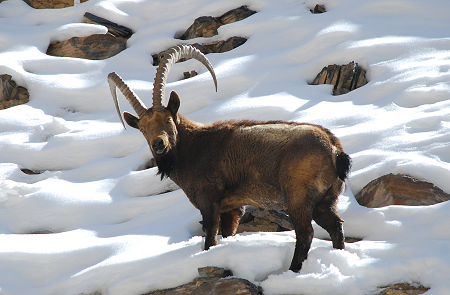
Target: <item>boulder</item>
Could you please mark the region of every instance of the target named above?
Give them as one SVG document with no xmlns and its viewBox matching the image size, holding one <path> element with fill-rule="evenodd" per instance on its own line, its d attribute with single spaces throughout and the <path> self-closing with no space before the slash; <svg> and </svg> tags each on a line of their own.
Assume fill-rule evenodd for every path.
<svg viewBox="0 0 450 295">
<path fill-rule="evenodd" d="M 88 12 L 84 13 L 84 18 L 87 23 L 96 24 L 102 25 L 108 28 L 108 33 L 109 33 L 115 36 L 124 38 L 128 38 L 133 34 L 132 30 L 127 27 L 118 24 L 92 14 Z"/>
<path fill-rule="evenodd" d="M 218 35 L 217 29 L 221 26 L 220 22 L 215 17 L 209 16 L 203 16 L 196 19 L 192 25 L 183 33 L 179 39 L 186 40 L 195 38 L 200 37 L 210 37 Z"/>
<path fill-rule="evenodd" d="M 313 8 L 315 9 L 310 9 L 311 13 L 316 14 L 320 14 L 326 12 L 325 6 L 324 5 L 316 4 L 317 5 Z"/>
<path fill-rule="evenodd" d="M 230 24 L 235 22 L 240 21 L 256 13 L 256 11 L 250 10 L 246 4 L 235 9 L 233 9 L 225 13 L 219 17 L 217 17 L 217 18 L 222 25 Z"/>
<path fill-rule="evenodd" d="M 56 9 L 74 6 L 74 0 L 24 0 L 28 5 L 34 8 L 39 9 Z M 82 0 L 79 2 L 83 3 L 89 0 Z"/>
<path fill-rule="evenodd" d="M 237 233 L 248 232 L 275 232 L 292 230 L 294 229 L 289 217 L 285 212 L 277 210 L 270 210 L 266 209 L 247 206 L 246 211 L 238 227 Z"/>
<path fill-rule="evenodd" d="M 310 85 L 329 84 L 334 84 L 333 95 L 339 95 L 347 93 L 360 87 L 367 84 L 367 80 L 365 76 L 366 71 L 353 61 L 348 64 L 339 66 L 335 64 L 324 67 L 320 73 L 316 77 Z"/>
<path fill-rule="evenodd" d="M 194 23 L 177 39 L 186 40 L 191 39 L 199 37 L 210 37 L 218 35 L 218 28 L 223 25 L 228 24 L 239 21 L 248 17 L 257 12 L 252 10 L 250 10 L 247 5 L 243 5 L 243 6 L 229 11 L 218 17 L 208 16 L 202 16 L 196 19 L 195 19 Z"/>
<path fill-rule="evenodd" d="M 29 94 L 26 88 L 20 86 L 16 86 L 16 83 L 12 80 L 12 76 L 5 74 L 0 75 L 0 110 L 4 109 L 29 102 Z"/>
<path fill-rule="evenodd" d="M 194 70 L 192 70 L 189 72 L 190 71 L 183 72 L 184 79 L 187 79 L 195 76 L 199 74 Z"/>
<path fill-rule="evenodd" d="M 402 205 L 417 206 L 430 205 L 450 200 L 450 195 L 444 192 L 433 184 L 404 174 L 387 174 L 372 181 L 363 188 L 355 197 L 359 204 L 370 208 L 374 208 L 392 205 Z"/>
<path fill-rule="evenodd" d="M 263 294 L 261 289 L 249 281 L 244 279 L 233 277 L 231 271 L 216 267 L 208 266 L 209 267 L 199 268 L 198 271 L 200 276 L 189 283 L 173 288 L 163 290 L 159 290 L 144 294 L 147 295 L 175 295 L 182 294 L 209 295 L 213 294 L 228 295 L 240 294 L 245 295 L 254 295 Z"/>
<path fill-rule="evenodd" d="M 99 60 L 106 59 L 113 56 L 126 49 L 126 39 L 108 34 L 96 34 L 86 37 L 74 37 L 64 41 L 53 44 L 51 44 L 47 50 L 47 55 L 57 56 L 74 57 L 95 60 Z"/>
<path fill-rule="evenodd" d="M 229 51 L 244 44 L 248 40 L 243 37 L 233 36 L 235 37 L 231 37 L 224 41 L 224 40 L 209 43 L 205 43 L 201 44 L 197 43 L 191 45 L 196 48 L 204 54 L 215 53 L 221 53 Z M 158 66 L 161 59 L 168 50 L 166 50 L 159 53 L 152 55 L 153 61 L 153 66 Z M 185 61 L 187 59 L 181 59 L 179 62 Z"/>
<path fill-rule="evenodd" d="M 412 285 L 405 283 L 398 283 L 400 284 L 395 284 L 391 286 L 385 287 L 384 287 L 382 291 L 377 294 L 379 295 L 417 295 L 422 294 L 428 291 L 430 288 L 425 287 L 421 285 Z"/>
<path fill-rule="evenodd" d="M 193 46 L 200 50 L 201 52 L 205 54 L 214 53 L 221 53 L 229 51 L 240 46 L 245 43 L 247 39 L 243 37 L 233 36 L 235 37 L 231 37 L 226 40 L 218 41 L 210 43 L 197 44 L 193 44 Z"/>
</svg>

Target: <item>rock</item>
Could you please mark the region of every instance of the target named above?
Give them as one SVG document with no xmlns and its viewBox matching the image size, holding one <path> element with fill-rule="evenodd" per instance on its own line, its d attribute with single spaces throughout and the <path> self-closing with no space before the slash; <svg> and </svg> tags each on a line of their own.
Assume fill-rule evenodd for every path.
<svg viewBox="0 0 450 295">
<path fill-rule="evenodd" d="M 244 44 L 248 40 L 244 37 L 240 37 L 234 36 L 236 37 L 231 37 L 225 41 L 218 41 L 210 43 L 205 43 L 201 44 L 197 43 L 192 44 L 193 47 L 195 47 L 204 54 L 215 53 L 221 53 L 229 51 Z M 153 66 L 158 66 L 161 59 L 168 50 L 166 50 L 156 54 L 152 54 L 153 62 Z M 181 59 L 179 62 L 185 61 L 187 59 Z"/>
<path fill-rule="evenodd" d="M 412 285 L 405 283 L 400 283 L 388 287 L 384 287 L 383 290 L 377 295 L 417 295 L 422 294 L 428 291 L 430 288 L 425 287 L 421 285 Z"/>
<path fill-rule="evenodd" d="M 353 61 L 348 64 L 339 66 L 337 65 L 331 65 L 324 67 L 320 73 L 316 77 L 310 85 L 330 84 L 334 85 L 333 95 L 339 95 L 347 93 L 364 85 L 367 84 L 367 80 L 365 76 L 366 71 L 363 69 L 356 63 Z"/>
<path fill-rule="evenodd" d="M 33 170 L 25 168 L 21 168 L 20 170 L 24 173 L 28 175 L 36 175 L 44 173 L 46 171 L 41 171 Z"/>
<path fill-rule="evenodd" d="M 235 37 L 231 37 L 225 41 L 218 41 L 210 43 L 197 44 L 193 44 L 193 46 L 200 50 L 201 52 L 205 54 L 214 53 L 221 53 L 229 51 L 240 46 L 246 42 L 247 38 L 234 36 Z"/>
<path fill-rule="evenodd" d="M 210 37 L 214 36 L 218 34 L 217 29 L 222 25 L 215 17 L 207 16 L 203 16 L 198 18 L 194 22 L 179 39 L 186 40 L 195 38 L 200 37 Z"/>
<path fill-rule="evenodd" d="M 74 6 L 74 0 L 24 0 L 28 5 L 34 8 L 39 9 L 58 9 L 67 7 Z M 83 3 L 89 0 L 82 0 L 79 2 Z"/>
<path fill-rule="evenodd" d="M 248 232 L 272 232 L 289 231 L 294 229 L 288 214 L 283 211 L 279 210 L 271 210 L 249 206 L 247 206 L 245 214 L 242 218 L 237 230 L 237 233 Z M 356 237 L 345 237 L 345 243 L 352 243 L 363 240 L 362 238 Z M 324 240 L 330 240 L 329 238 Z"/>
<path fill-rule="evenodd" d="M 326 12 L 325 6 L 324 5 L 316 4 L 316 5 L 313 10 L 312 8 L 310 11 L 314 14 L 318 14 Z"/>
<path fill-rule="evenodd" d="M 444 192 L 433 184 L 404 174 L 387 174 L 372 181 L 363 188 L 355 197 L 359 204 L 370 208 L 374 208 L 392 205 L 404 205 L 415 206 L 430 205 L 450 200 L 450 195 Z"/>
<path fill-rule="evenodd" d="M 208 16 L 202 16 L 196 19 L 195 19 L 194 23 L 177 39 L 186 40 L 191 39 L 199 37 L 211 37 L 217 35 L 218 33 L 217 29 L 223 25 L 228 24 L 239 21 L 248 17 L 257 12 L 252 10 L 251 10 L 245 5 L 240 7 L 229 11 L 218 17 Z"/>
<path fill-rule="evenodd" d="M 88 12 L 84 13 L 84 18 L 87 23 L 97 24 L 102 25 L 108 28 L 108 32 L 113 35 L 119 37 L 125 38 L 129 38 L 133 33 L 132 30 L 124 26 L 120 25 L 117 24 L 106 19 L 99 17 Z"/>
<path fill-rule="evenodd" d="M 187 79 L 195 76 L 199 74 L 194 70 L 193 70 L 189 72 L 187 71 L 188 72 L 183 72 L 184 79 Z"/>
<path fill-rule="evenodd" d="M 5 74 L 0 75 L 0 110 L 4 109 L 29 102 L 29 94 L 26 88 L 20 86 L 16 86 L 16 83 L 12 80 L 12 76 Z"/>
<path fill-rule="evenodd" d="M 240 21 L 256 13 L 257 12 L 250 9 L 249 9 L 247 5 L 243 5 L 243 6 L 231 10 L 218 17 L 217 18 L 222 25 L 230 24 L 235 22 Z"/>
<path fill-rule="evenodd" d="M 207 266 L 209 267 L 199 268 L 198 271 L 201 276 L 197 278 L 192 282 L 173 288 L 163 290 L 159 290 L 144 294 L 147 295 L 163 295 L 191 294 L 200 295 L 212 295 L 216 294 L 225 295 L 232 295 L 236 294 L 249 295 L 254 295 L 263 294 L 261 289 L 249 281 L 244 279 L 232 277 L 231 271 L 222 268 Z"/>
<path fill-rule="evenodd" d="M 275 232 L 292 230 L 294 229 L 289 217 L 285 212 L 277 210 L 269 210 L 261 208 L 257 208 L 249 206 L 247 206 L 246 211 L 237 229 L 237 233 L 248 232 Z"/>
<path fill-rule="evenodd" d="M 47 54 L 55 56 L 60 56 L 82 58 L 96 60 L 106 59 L 113 56 L 126 49 L 126 39 L 120 37 L 116 37 L 110 34 L 96 34 L 86 37 L 74 37 L 68 40 L 52 44 L 51 44 L 47 50 Z"/>
</svg>

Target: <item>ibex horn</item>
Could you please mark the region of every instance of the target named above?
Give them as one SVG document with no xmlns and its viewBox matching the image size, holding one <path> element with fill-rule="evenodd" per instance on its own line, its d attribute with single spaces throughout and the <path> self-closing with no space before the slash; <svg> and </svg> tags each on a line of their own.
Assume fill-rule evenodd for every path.
<svg viewBox="0 0 450 295">
<path fill-rule="evenodd" d="M 207 67 L 213 78 L 216 90 L 217 92 L 217 82 L 213 67 L 207 58 L 199 50 L 194 47 L 190 45 L 179 45 L 170 49 L 163 57 L 160 62 L 156 75 L 154 82 L 153 95 L 153 110 L 158 111 L 163 111 L 164 109 L 163 103 L 165 95 L 165 86 L 168 74 L 173 64 L 183 58 L 193 58 L 199 61 Z"/>
<path fill-rule="evenodd" d="M 134 92 L 127 85 L 120 76 L 113 72 L 108 75 L 108 81 L 112 97 L 115 104 L 116 109 L 120 119 L 125 129 L 126 129 L 120 110 L 116 93 L 116 87 L 120 88 L 119 89 L 131 105 L 140 119 L 144 115 L 147 110 L 146 106 Z"/>
</svg>

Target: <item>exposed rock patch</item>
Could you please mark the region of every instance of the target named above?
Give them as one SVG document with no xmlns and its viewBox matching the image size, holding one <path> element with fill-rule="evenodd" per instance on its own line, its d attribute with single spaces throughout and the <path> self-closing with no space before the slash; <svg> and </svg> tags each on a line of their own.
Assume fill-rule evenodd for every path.
<svg viewBox="0 0 450 295">
<path fill-rule="evenodd" d="M 94 60 L 100 60 L 109 58 L 117 54 L 126 48 L 126 39 L 121 37 L 117 37 L 110 34 L 96 34 L 86 37 L 74 37 L 64 41 L 53 44 L 51 44 L 47 50 L 47 55 L 66 57 L 73 57 Z"/>
<path fill-rule="evenodd" d="M 249 232 L 277 232 L 295 230 L 292 224 L 288 214 L 283 211 L 277 210 L 272 210 L 247 206 L 246 211 L 244 215 L 241 220 L 236 233 Z M 345 242 L 350 243 L 356 242 L 362 240 L 362 238 L 354 237 L 345 237 Z"/>
<path fill-rule="evenodd" d="M 414 206 L 431 205 L 449 200 L 450 200 L 450 195 L 444 192 L 433 184 L 404 174 L 387 174 L 372 181 L 363 188 L 355 197 L 359 204 L 367 207 L 374 208 L 392 205 L 405 205 Z"/>
<path fill-rule="evenodd" d="M 285 212 L 277 210 L 270 210 L 248 206 L 244 215 L 241 221 L 237 231 L 238 233 L 247 232 L 258 232 L 262 231 L 267 232 L 275 232 L 292 230 L 294 229 L 289 217 Z"/>
<path fill-rule="evenodd" d="M 190 71 L 183 72 L 183 78 L 186 79 L 193 77 L 199 74 L 194 70 L 191 71 L 189 72 Z"/>
<path fill-rule="evenodd" d="M 94 60 L 99 60 L 106 59 L 115 55 L 126 49 L 126 40 L 133 34 L 132 30 L 126 27 L 97 16 L 86 11 L 84 18 L 87 23 L 97 24 L 102 25 L 108 28 L 108 34 L 96 34 L 85 37 L 74 37 L 64 41 L 51 44 L 48 48 L 46 53 L 53 56 L 72 57 Z"/>
<path fill-rule="evenodd" d="M 84 15 L 84 19 L 87 23 L 96 24 L 102 25 L 108 28 L 108 32 L 113 35 L 119 37 L 125 38 L 129 38 L 133 33 L 133 31 L 127 27 L 118 24 L 92 14 L 88 12 L 87 11 Z"/>
<path fill-rule="evenodd" d="M 384 287 L 384 289 L 377 295 L 417 295 L 422 294 L 428 291 L 430 288 L 425 287 L 421 285 L 412 285 L 405 283 L 399 283 L 388 287 Z"/>
<path fill-rule="evenodd" d="M 67 7 L 74 6 L 74 0 L 24 0 L 28 5 L 34 8 L 39 9 L 58 9 Z M 89 0 L 82 0 L 79 2 L 83 3 Z"/>
<path fill-rule="evenodd" d="M 219 34 L 217 30 L 220 26 L 236 22 L 244 19 L 256 13 L 256 11 L 251 10 L 245 5 L 240 7 L 229 11 L 218 17 L 208 16 L 202 16 L 196 19 L 192 25 L 177 39 L 186 40 L 195 38 L 200 37 L 211 37 Z"/>
<path fill-rule="evenodd" d="M 324 67 L 320 73 L 316 77 L 310 85 L 329 84 L 334 84 L 333 95 L 339 95 L 347 93 L 360 87 L 367 84 L 367 80 L 365 76 L 366 71 L 353 61 L 348 64 L 339 66 L 337 65 L 331 65 Z"/>
<path fill-rule="evenodd" d="M 324 5 L 316 4 L 317 5 L 313 8 L 315 9 L 310 9 L 311 13 L 316 14 L 320 14 L 326 12 L 326 9 Z"/>
<path fill-rule="evenodd" d="M 215 53 L 221 53 L 229 51 L 244 44 L 247 40 L 247 38 L 234 36 L 224 41 L 218 41 L 209 43 L 205 43 L 201 44 L 197 43 L 192 44 L 193 47 L 195 47 L 204 54 Z M 153 66 L 158 66 L 161 59 L 164 55 L 169 49 L 156 54 L 152 54 L 153 62 Z M 185 61 L 187 59 L 181 59 L 179 62 Z"/>
<path fill-rule="evenodd" d="M 213 294 L 230 295 L 240 294 L 245 295 L 254 295 L 263 294 L 261 289 L 249 281 L 244 279 L 233 277 L 231 271 L 216 267 L 208 266 L 209 267 L 199 268 L 198 270 L 200 277 L 189 283 L 173 288 L 163 290 L 159 290 L 144 294 L 147 295 L 171 295 L 184 294 L 207 295 Z"/>
<path fill-rule="evenodd" d="M 29 94 L 26 88 L 21 86 L 17 86 L 15 82 L 12 80 L 12 76 L 5 74 L 0 75 L 0 110 L 4 109 L 29 102 Z"/>
<path fill-rule="evenodd" d="M 25 168 L 21 168 L 20 170 L 24 173 L 28 175 L 36 175 L 44 173 L 46 171 L 41 171 L 33 170 Z"/>
</svg>

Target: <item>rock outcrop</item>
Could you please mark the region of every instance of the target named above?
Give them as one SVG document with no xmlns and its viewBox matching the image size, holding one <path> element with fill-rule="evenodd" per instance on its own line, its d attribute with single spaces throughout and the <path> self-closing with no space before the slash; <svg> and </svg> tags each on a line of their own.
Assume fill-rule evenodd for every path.
<svg viewBox="0 0 450 295">
<path fill-rule="evenodd" d="M 238 227 L 237 233 L 248 232 L 275 232 L 292 230 L 294 229 L 289 217 L 285 212 L 277 210 L 270 210 L 248 206 L 244 215 Z"/>
<path fill-rule="evenodd" d="M 187 294 L 204 295 L 218 294 L 223 295 L 233 295 L 237 294 L 248 295 L 256 295 L 263 294 L 261 289 L 249 281 L 244 279 L 233 277 L 231 271 L 216 267 L 208 266 L 209 267 L 199 268 L 198 270 L 200 277 L 196 278 L 194 281 L 174 288 L 154 291 L 144 295 L 183 295 Z"/>
<path fill-rule="evenodd" d="M 109 33 L 115 36 L 125 38 L 129 38 L 133 33 L 133 31 L 127 27 L 118 24 L 92 14 L 88 12 L 87 11 L 84 15 L 84 19 L 86 23 L 97 24 L 102 25 L 108 28 L 108 33 Z"/>
<path fill-rule="evenodd" d="M 74 37 L 67 40 L 51 44 L 49 46 L 46 53 L 53 56 L 70 57 L 81 58 L 93 60 L 100 60 L 109 58 L 117 54 L 126 49 L 126 40 L 133 34 L 132 30 L 126 27 L 97 16 L 86 11 L 84 18 L 87 23 L 97 24 L 102 25 L 108 28 L 108 34 L 96 34 L 85 37 Z"/>
<path fill-rule="evenodd" d="M 34 8 L 39 9 L 58 9 L 67 7 L 74 6 L 75 2 L 74 0 L 24 0 L 28 5 Z M 80 3 L 82 3 L 87 1 L 89 0 L 81 0 Z"/>
<path fill-rule="evenodd" d="M 5 74 L 0 75 L 0 110 L 29 102 L 29 94 L 26 88 L 20 86 L 16 86 L 16 83 L 12 80 L 12 76 Z"/>
<path fill-rule="evenodd" d="M 363 188 L 360 192 L 354 196 L 360 205 L 372 208 L 381 207 L 391 205 L 405 205 L 414 206 L 431 205 L 449 200 L 450 200 L 450 195 L 444 192 L 433 184 L 404 174 L 387 174 L 372 181 Z"/>
<path fill-rule="evenodd" d="M 191 39 L 199 37 L 211 37 L 219 34 L 217 30 L 220 26 L 236 22 L 244 19 L 256 13 L 256 11 L 251 10 L 245 5 L 231 10 L 218 17 L 208 16 L 202 16 L 196 19 L 194 22 L 178 39 L 185 40 Z"/>
<path fill-rule="evenodd" d="M 73 57 L 94 60 L 100 60 L 109 58 L 117 54 L 126 48 L 126 39 L 121 37 L 117 37 L 110 34 L 96 34 L 86 37 L 74 37 L 64 41 L 53 44 L 51 44 L 47 50 L 47 55 L 66 57 Z"/>
<path fill-rule="evenodd" d="M 398 283 L 400 284 L 395 284 L 391 286 L 385 287 L 383 289 L 378 295 L 419 295 L 424 293 L 428 291 L 430 288 L 425 287 L 421 285 L 412 285 L 405 283 Z"/>
<path fill-rule="evenodd" d="M 360 87 L 367 84 L 367 80 L 365 76 L 366 71 L 353 61 L 346 65 L 331 65 L 324 67 L 320 73 L 316 77 L 310 85 L 329 84 L 334 84 L 333 95 L 339 95 L 347 93 Z"/>
<path fill-rule="evenodd" d="M 310 9 L 311 13 L 316 14 L 320 14 L 326 12 L 326 9 L 324 5 L 317 4 L 314 8 L 315 9 Z"/>
<path fill-rule="evenodd" d="M 236 37 L 231 37 L 226 40 L 224 40 L 208 43 L 195 43 L 191 45 L 195 47 L 204 54 L 215 53 L 221 53 L 229 51 L 244 44 L 248 40 L 244 37 L 240 37 L 234 36 Z M 153 61 L 153 66 L 158 66 L 161 59 L 164 55 L 169 49 L 152 55 Z M 187 59 L 181 59 L 179 62 L 185 61 Z"/>
</svg>

